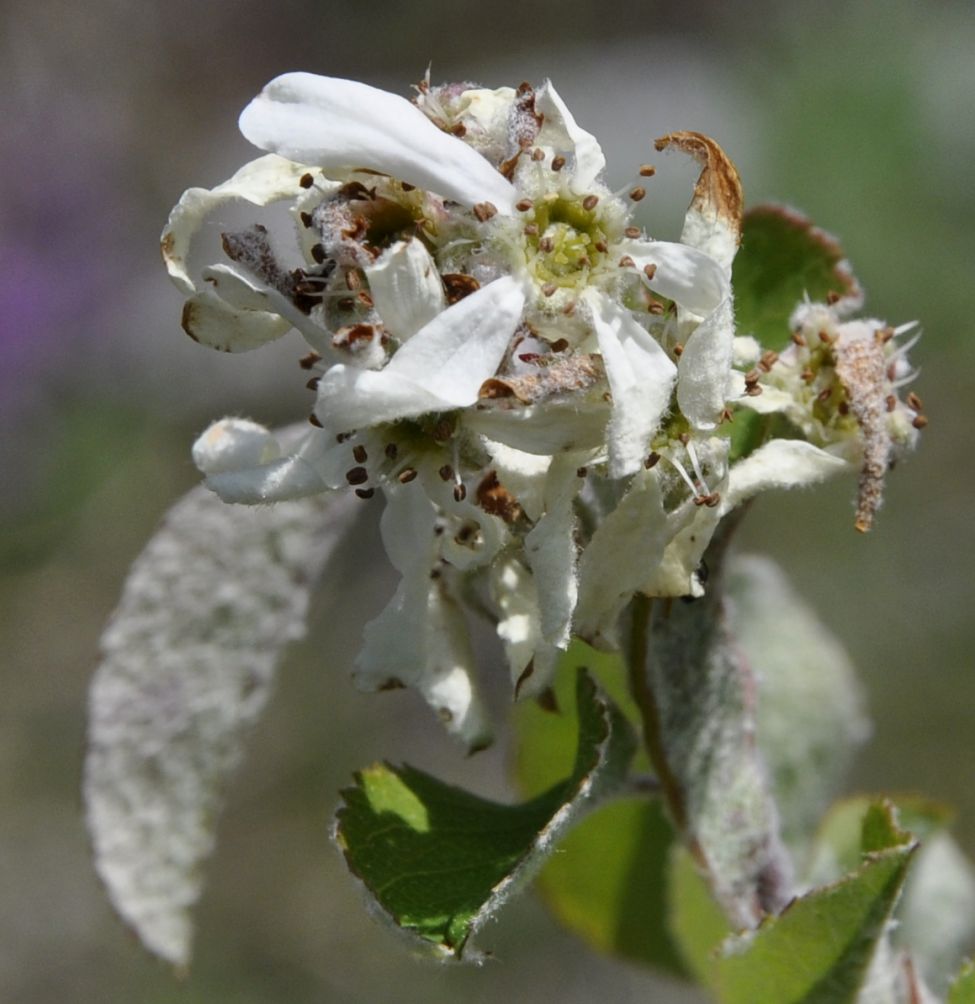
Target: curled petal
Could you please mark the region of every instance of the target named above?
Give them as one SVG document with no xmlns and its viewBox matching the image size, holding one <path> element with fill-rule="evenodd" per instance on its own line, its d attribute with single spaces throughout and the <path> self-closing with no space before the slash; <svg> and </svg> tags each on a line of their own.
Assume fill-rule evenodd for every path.
<svg viewBox="0 0 975 1004">
<path fill-rule="evenodd" d="M 212 289 L 206 289 L 189 297 L 183 307 L 181 322 L 183 329 L 193 340 L 207 347 L 226 352 L 241 352 L 253 350 L 278 338 L 291 329 L 291 323 L 276 314 L 261 310 L 235 308 Z"/>
<path fill-rule="evenodd" d="M 648 444 L 668 407 L 678 370 L 664 350 L 633 318 L 630 313 L 602 294 L 587 295 L 593 323 L 613 397 L 612 415 L 608 428 L 609 475 L 616 478 L 633 473 L 640 468 L 648 452 Z"/>
<path fill-rule="evenodd" d="M 443 286 L 435 262 L 420 240 L 396 241 L 378 260 L 365 268 L 371 296 L 387 330 L 401 341 L 406 341 L 444 310 L 446 302 Z"/>
<path fill-rule="evenodd" d="M 741 239 L 743 208 L 743 195 L 740 179 L 736 168 L 716 141 L 698 132 L 682 131 L 666 135 L 655 141 L 656 149 L 661 150 L 673 146 L 694 157 L 703 166 L 686 216 L 681 238 L 683 242 L 706 252 L 718 261 L 728 274 Z"/>
<path fill-rule="evenodd" d="M 729 294 L 730 286 L 728 277 L 720 264 L 707 253 L 682 243 L 638 240 L 621 241 L 616 247 L 621 255 L 632 259 L 636 268 L 642 272 L 649 266 L 653 266 L 651 278 L 645 278 L 646 285 L 652 290 L 673 301 L 686 310 L 702 318 L 710 314 Z"/>
<path fill-rule="evenodd" d="M 760 492 L 775 488 L 804 487 L 824 481 L 833 475 L 852 469 L 850 463 L 803 440 L 774 439 L 734 465 L 729 473 L 728 486 L 722 500 L 721 513 L 726 513 Z"/>
<path fill-rule="evenodd" d="M 570 152 L 574 160 L 574 164 L 569 183 L 575 193 L 582 194 L 588 191 L 605 167 L 605 157 L 596 138 L 580 127 L 550 81 L 548 79 L 536 93 L 535 108 L 545 116 L 542 138 L 557 149 Z"/>
<path fill-rule="evenodd" d="M 710 430 L 716 426 L 726 402 L 732 391 L 732 361 L 734 338 L 734 318 L 730 296 L 718 305 L 715 310 L 696 327 L 687 340 L 678 363 L 677 399 L 681 411 L 696 429 Z"/>
<path fill-rule="evenodd" d="M 248 420 L 236 418 L 228 418 L 212 423 L 208 428 L 195 442 L 192 449 L 193 460 L 200 471 L 207 475 L 262 465 L 280 457 L 280 446 L 271 432 L 263 426 Z"/>
<path fill-rule="evenodd" d="M 161 236 L 161 250 L 169 274 L 178 287 L 188 296 L 198 290 L 188 271 L 188 258 L 192 242 L 207 215 L 222 204 L 238 198 L 260 206 L 294 196 L 300 191 L 299 180 L 309 168 L 270 153 L 246 164 L 229 179 L 213 189 L 191 188 L 184 193 L 172 211 Z"/>
<path fill-rule="evenodd" d="M 385 173 L 468 206 L 488 201 L 504 212 L 513 212 L 515 189 L 483 157 L 460 140 L 441 131 L 417 108 L 406 99 L 361 83 L 295 71 L 277 77 L 243 110 L 239 123 L 242 134 L 255 145 L 298 162 L 316 164 L 327 169 L 364 168 Z"/>
<path fill-rule="evenodd" d="M 496 372 L 521 317 L 525 296 L 516 280 L 506 276 L 487 285 L 438 315 L 399 349 L 382 371 L 364 371 L 336 364 L 323 376 L 318 389 L 317 415 L 326 425 L 340 429 L 364 428 L 382 422 L 464 407 L 476 402 L 481 384 Z"/>
</svg>

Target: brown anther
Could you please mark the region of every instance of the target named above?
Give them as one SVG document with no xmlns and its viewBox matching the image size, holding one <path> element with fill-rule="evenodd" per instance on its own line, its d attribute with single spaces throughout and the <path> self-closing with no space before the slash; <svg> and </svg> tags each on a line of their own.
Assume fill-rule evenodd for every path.
<svg viewBox="0 0 975 1004">
<path fill-rule="evenodd" d="M 844 417 L 849 414 L 850 409 L 849 402 L 843 399 L 837 406 L 837 411 L 840 415 Z"/>
<path fill-rule="evenodd" d="M 354 434 L 350 432 L 341 432 L 336 435 L 336 442 L 339 444 L 345 443 Z"/>
<path fill-rule="evenodd" d="M 299 180 L 300 186 L 305 189 L 308 189 L 312 187 L 314 183 L 314 176 L 310 173 L 304 173 Z"/>
<path fill-rule="evenodd" d="M 780 355 L 774 350 L 768 350 L 762 354 L 759 364 L 759 367 L 765 372 L 769 372 L 778 360 Z"/>
<path fill-rule="evenodd" d="M 919 430 L 923 429 L 927 426 L 929 421 L 927 417 L 919 414 L 912 420 L 912 425 L 915 429 Z"/>
<path fill-rule="evenodd" d="M 448 304 L 453 305 L 480 288 L 480 284 L 477 279 L 470 275 L 463 273 L 446 273 L 441 276 Z"/>
<path fill-rule="evenodd" d="M 353 269 L 346 272 L 344 277 L 345 283 L 348 289 L 353 292 L 359 290 L 362 284 L 362 280 L 358 271 Z"/>
<path fill-rule="evenodd" d="M 545 237 L 540 240 L 538 246 L 540 251 L 544 253 L 551 253 L 554 249 L 554 241 L 549 237 Z"/>
<path fill-rule="evenodd" d="M 477 220 L 483 223 L 497 215 L 498 210 L 492 203 L 488 202 L 474 204 L 473 212 Z"/>
<path fill-rule="evenodd" d="M 524 229 L 524 234 L 527 236 L 537 236 L 539 233 L 539 227 L 535 224 L 527 224 Z"/>
<path fill-rule="evenodd" d="M 326 252 L 324 246 L 321 244 L 315 244 L 310 250 L 311 257 L 319 265 L 324 263 L 326 259 Z"/>
<path fill-rule="evenodd" d="M 841 295 L 835 291 L 831 290 L 827 292 L 826 299 L 827 304 L 832 306 L 836 304 L 841 299 Z"/>
<path fill-rule="evenodd" d="M 791 337 L 791 341 L 796 345 L 802 347 L 806 346 L 807 343 L 805 337 L 798 331 L 792 333 Z"/>
<path fill-rule="evenodd" d="M 302 369 L 309 370 L 315 366 L 323 357 L 318 353 L 313 351 L 310 352 L 299 360 L 299 365 Z"/>
<path fill-rule="evenodd" d="M 384 451 L 386 457 L 390 460 L 395 460 L 398 455 L 398 447 L 396 443 L 391 442 L 386 444 Z"/>
<path fill-rule="evenodd" d="M 476 502 L 486 513 L 496 516 L 510 524 L 517 522 L 523 516 L 523 511 L 517 499 L 499 482 L 496 471 L 491 470 L 483 477 L 476 490 Z"/>
<path fill-rule="evenodd" d="M 595 242 L 594 246 L 597 251 L 601 253 L 605 253 L 608 251 L 608 247 L 607 242 L 601 239 Z"/>
<path fill-rule="evenodd" d="M 586 466 L 580 466 L 576 471 L 576 476 L 580 478 L 584 478 L 587 476 L 588 470 Z"/>
<path fill-rule="evenodd" d="M 833 339 L 827 331 L 821 330 L 818 335 L 821 342 L 827 345 L 833 344 Z"/>
<path fill-rule="evenodd" d="M 714 492 L 704 498 L 704 505 L 710 508 L 716 507 L 719 503 L 721 498 L 720 493 Z"/>
<path fill-rule="evenodd" d="M 747 396 L 759 396 L 763 393 L 763 388 L 759 385 L 755 384 L 746 387 L 746 391 L 745 392 Z"/>
<path fill-rule="evenodd" d="M 653 165 L 645 164 L 640 166 L 638 174 L 642 177 L 653 177 L 657 171 Z"/>
<path fill-rule="evenodd" d="M 309 379 L 306 383 L 306 388 L 313 391 L 317 390 L 321 377 L 316 376 Z"/>
<path fill-rule="evenodd" d="M 558 155 L 551 161 L 551 168 L 554 172 L 558 172 L 564 167 L 566 160 L 564 156 Z"/>
<path fill-rule="evenodd" d="M 644 266 L 643 271 L 644 275 L 648 280 L 653 279 L 657 270 L 657 266 L 655 263 L 651 263 Z"/>
<path fill-rule="evenodd" d="M 369 471 L 364 467 L 360 466 L 356 466 L 347 471 L 345 475 L 346 479 L 350 485 L 361 485 L 369 480 Z"/>
<path fill-rule="evenodd" d="M 806 367 L 800 374 L 800 378 L 804 383 L 808 384 L 814 381 L 817 374 L 812 370 Z"/>
<path fill-rule="evenodd" d="M 557 285 L 553 283 L 546 283 L 540 288 L 545 297 L 550 297 L 556 293 L 558 289 Z"/>
<path fill-rule="evenodd" d="M 734 418 L 733 413 L 730 408 L 726 407 L 722 410 L 720 417 L 719 423 L 723 423 L 732 422 Z"/>
<path fill-rule="evenodd" d="M 640 228 L 635 226 L 629 226 L 624 229 L 624 236 L 628 238 L 635 239 L 640 237 L 642 232 Z"/>
<path fill-rule="evenodd" d="M 882 328 L 875 330 L 874 335 L 875 339 L 881 344 L 885 344 L 891 340 L 894 336 L 894 328 L 887 326 L 889 327 Z"/>
<path fill-rule="evenodd" d="M 451 439 L 454 433 L 456 424 L 455 419 L 448 415 L 444 415 L 439 418 L 434 425 L 431 433 L 435 441 L 439 443 L 444 443 Z"/>
<path fill-rule="evenodd" d="M 666 312 L 666 307 L 663 302 L 653 297 L 649 297 L 647 305 L 647 309 L 649 313 L 659 316 L 662 315 Z"/>
<path fill-rule="evenodd" d="M 521 212 L 526 212 L 534 207 L 531 199 L 525 198 L 517 202 L 515 208 Z"/>
<path fill-rule="evenodd" d="M 591 211 L 595 208 L 599 201 L 599 197 L 595 195 L 590 194 L 583 199 L 582 206 L 584 210 Z"/>
<path fill-rule="evenodd" d="M 569 348 L 569 343 L 565 338 L 560 338 L 551 343 L 550 347 L 553 353 L 561 353 Z"/>
<path fill-rule="evenodd" d="M 407 193 L 411 192 L 415 190 L 416 186 L 413 185 L 406 182 L 400 182 L 401 187 L 402 191 Z"/>
<path fill-rule="evenodd" d="M 816 399 L 818 402 L 825 403 L 831 397 L 833 388 L 830 386 L 826 386 L 817 394 Z"/>
<path fill-rule="evenodd" d="M 318 428 L 324 428 L 321 422 L 314 413 L 310 414 L 308 419 L 309 423 Z"/>
<path fill-rule="evenodd" d="M 577 268 L 583 269 L 591 267 L 592 263 L 591 259 L 587 255 L 583 255 L 576 261 Z"/>
<path fill-rule="evenodd" d="M 461 122 L 457 122 L 449 129 L 449 133 L 459 138 L 463 138 L 467 132 L 467 128 L 465 124 Z"/>
<path fill-rule="evenodd" d="M 368 457 L 367 451 L 365 446 L 361 444 L 357 444 L 353 449 L 353 459 L 359 464 L 363 464 L 367 461 Z"/>
<path fill-rule="evenodd" d="M 356 299 L 367 308 L 372 308 L 374 304 L 371 296 L 366 290 L 361 290 L 356 294 Z"/>
<path fill-rule="evenodd" d="M 459 483 L 454 486 L 453 493 L 454 500 L 459 503 L 465 500 L 467 492 L 466 487 L 463 483 Z"/>
<path fill-rule="evenodd" d="M 678 434 L 677 438 L 682 445 L 686 446 L 690 440 L 690 435 L 686 432 Z"/>
<path fill-rule="evenodd" d="M 676 358 L 680 358 L 684 350 L 684 346 L 680 343 L 676 343 L 673 347 L 673 353 Z"/>
<path fill-rule="evenodd" d="M 417 472 L 415 468 L 407 467 L 397 475 L 397 480 L 402 484 L 408 484 L 417 478 Z"/>
<path fill-rule="evenodd" d="M 747 387 L 758 383 L 761 375 L 758 369 L 753 368 L 744 375 L 744 381 Z"/>
<path fill-rule="evenodd" d="M 635 202 L 638 202 L 645 198 L 646 194 L 646 189 L 641 186 L 636 186 L 628 193 L 631 200 Z"/>
<path fill-rule="evenodd" d="M 544 151 L 540 148 L 535 148 L 532 152 L 531 157 L 532 161 L 539 162 L 545 159 L 545 155 Z"/>
<path fill-rule="evenodd" d="M 906 401 L 909 407 L 916 412 L 921 412 L 923 409 L 923 403 L 919 396 L 914 391 L 908 393 Z"/>
<path fill-rule="evenodd" d="M 621 268 L 628 268 L 635 267 L 635 263 L 632 257 L 625 255 L 619 259 L 618 266 Z"/>
<path fill-rule="evenodd" d="M 368 500 L 374 496 L 375 492 L 375 488 L 366 488 L 368 489 L 357 488 L 355 491 L 355 495 L 364 500 Z"/>
<path fill-rule="evenodd" d="M 452 480 L 454 477 L 454 471 L 451 465 L 445 464 L 439 468 L 438 473 L 441 479 L 446 482 Z"/>
<path fill-rule="evenodd" d="M 310 228 L 313 226 L 313 218 L 311 214 L 305 211 L 301 211 L 299 214 L 300 221 L 303 227 Z"/>
<path fill-rule="evenodd" d="M 707 496 L 697 495 L 692 500 L 694 505 L 698 507 L 704 506 L 707 500 Z"/>
<path fill-rule="evenodd" d="M 896 410 L 898 400 L 895 394 L 891 393 L 885 397 L 885 404 L 887 412 L 891 413 Z"/>
<path fill-rule="evenodd" d="M 476 527 L 469 523 L 463 525 L 455 536 L 455 541 L 459 544 L 465 544 L 473 537 L 476 532 Z"/>
<path fill-rule="evenodd" d="M 648 470 L 653 468 L 658 463 L 662 456 L 655 451 L 651 451 L 645 459 L 644 462 L 644 467 Z"/>
</svg>

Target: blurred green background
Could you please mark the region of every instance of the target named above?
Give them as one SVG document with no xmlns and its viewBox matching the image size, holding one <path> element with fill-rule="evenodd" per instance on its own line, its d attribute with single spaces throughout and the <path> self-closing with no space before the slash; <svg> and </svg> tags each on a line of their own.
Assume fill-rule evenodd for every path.
<svg viewBox="0 0 975 1004">
<path fill-rule="evenodd" d="M 772 552 L 849 648 L 862 674 L 877 729 L 850 782 L 851 790 L 918 790 L 957 805 L 960 842 L 974 854 L 972 532 L 973 465 L 966 459 L 975 384 L 971 269 L 975 263 L 975 20 L 970 2 L 787 3 L 529 2 L 378 3 L 298 0 L 147 4 L 112 0 L 7 0 L 2 9 L 3 150 L 0 214 L 0 471 L 0 627 L 3 657 L 0 744 L 0 1000 L 15 1002 L 395 1002 L 529 1000 L 694 1001 L 695 992 L 592 954 L 525 896 L 481 937 L 496 957 L 481 969 L 445 969 L 419 963 L 369 916 L 326 835 L 337 792 L 355 768 L 378 758 L 402 759 L 491 796 L 508 797 L 505 745 L 466 761 L 409 693 L 360 696 L 346 678 L 362 626 L 393 589 L 376 541 L 375 511 L 339 557 L 328 588 L 316 603 L 312 636 L 288 657 L 274 704 L 232 793 L 204 901 L 192 977 L 180 982 L 144 955 L 109 912 L 90 866 L 78 792 L 84 743 L 85 695 L 101 631 L 130 563 L 166 508 L 196 480 L 188 445 L 209 419 L 231 411 L 272 424 L 299 419 L 308 409 L 294 363 L 303 350 L 296 339 L 241 358 L 207 353 L 179 331 L 180 299 L 159 262 L 156 238 L 184 187 L 216 184 L 252 154 L 234 128 L 239 109 L 272 75 L 293 68 L 354 77 L 404 93 L 431 62 L 434 81 L 465 79 L 495 86 L 551 76 L 578 119 L 604 143 L 611 183 L 622 187 L 651 155 L 651 138 L 677 128 L 713 134 L 740 166 L 749 202 L 774 199 L 796 205 L 842 239 L 868 295 L 867 309 L 895 323 L 920 318 L 926 333 L 913 355 L 931 423 L 918 454 L 895 471 L 877 529 L 865 538 L 852 531 L 851 481 L 811 493 L 761 499 L 745 524 L 744 544 Z M 642 213 L 653 236 L 675 238 L 695 173 L 681 158 L 664 158 Z M 483 663 L 499 718 L 507 701 L 496 652 L 488 646 Z"/>
</svg>

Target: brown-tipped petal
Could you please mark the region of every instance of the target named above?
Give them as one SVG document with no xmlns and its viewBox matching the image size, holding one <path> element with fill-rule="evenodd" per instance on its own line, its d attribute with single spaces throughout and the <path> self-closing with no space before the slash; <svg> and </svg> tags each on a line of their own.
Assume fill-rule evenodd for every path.
<svg viewBox="0 0 975 1004">
<path fill-rule="evenodd" d="M 729 268 L 741 239 L 743 208 L 743 193 L 739 175 L 736 167 L 717 142 L 701 133 L 690 131 L 678 131 L 659 138 L 655 141 L 655 148 L 661 151 L 673 146 L 693 157 L 702 167 L 685 220 L 682 242 L 703 250 L 715 257 L 723 266 Z"/>
</svg>

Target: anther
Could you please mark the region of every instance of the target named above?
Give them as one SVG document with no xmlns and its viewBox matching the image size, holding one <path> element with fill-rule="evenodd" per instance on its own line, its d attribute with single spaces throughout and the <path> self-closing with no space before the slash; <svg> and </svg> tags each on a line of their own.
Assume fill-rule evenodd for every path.
<svg viewBox="0 0 975 1004">
<path fill-rule="evenodd" d="M 891 413 L 896 410 L 898 402 L 896 395 L 892 394 L 888 394 L 885 400 L 885 403 L 887 412 Z"/>
<path fill-rule="evenodd" d="M 313 391 L 317 390 L 321 377 L 316 376 L 309 379 L 306 383 L 306 388 Z"/>
<path fill-rule="evenodd" d="M 758 365 L 765 373 L 769 372 L 774 364 L 778 361 L 779 357 L 778 353 L 773 350 L 768 350 L 762 354 L 761 358 Z"/>
<path fill-rule="evenodd" d="M 391 442 L 386 445 L 384 451 L 386 457 L 391 460 L 396 460 L 398 453 L 398 447 L 396 443 Z"/>
<path fill-rule="evenodd" d="M 642 177 L 653 177 L 657 171 L 653 165 L 645 164 L 640 166 L 638 174 Z"/>
<path fill-rule="evenodd" d="M 545 237 L 540 240 L 538 246 L 540 251 L 544 253 L 551 253 L 554 249 L 554 241 L 549 237 Z"/>
<path fill-rule="evenodd" d="M 524 234 L 527 236 L 537 236 L 539 232 L 539 227 L 535 224 L 527 224 L 524 229 Z"/>
<path fill-rule="evenodd" d="M 608 244 L 603 240 L 601 239 L 595 242 L 594 246 L 597 251 L 601 253 L 606 253 L 608 250 Z"/>
<path fill-rule="evenodd" d="M 921 412 L 923 409 L 923 403 L 919 396 L 913 391 L 907 395 L 907 403 L 911 409 L 917 412 Z"/>
<path fill-rule="evenodd" d="M 628 238 L 635 239 L 641 237 L 641 228 L 634 226 L 624 228 L 624 236 Z"/>
<path fill-rule="evenodd" d="M 318 428 L 324 428 L 321 422 L 314 413 L 309 415 L 308 420 L 310 424 Z"/>
<path fill-rule="evenodd" d="M 374 304 L 371 295 L 364 290 L 360 290 L 357 294 L 356 299 L 363 305 L 368 308 L 372 308 Z"/>
<path fill-rule="evenodd" d="M 552 283 L 546 283 L 541 288 L 542 294 L 546 297 L 550 297 L 556 293 L 558 288 L 556 284 Z"/>
<path fill-rule="evenodd" d="M 310 251 L 311 256 L 317 264 L 323 264 L 327 257 L 325 249 L 323 245 L 319 243 L 313 246 Z"/>
<path fill-rule="evenodd" d="M 791 337 L 791 341 L 796 345 L 800 347 L 804 347 L 807 343 L 805 337 L 799 332 L 797 331 L 792 333 Z"/>
<path fill-rule="evenodd" d="M 356 291 L 360 289 L 362 284 L 362 280 L 357 270 L 349 270 L 344 277 L 347 288 L 351 291 Z"/>
<path fill-rule="evenodd" d="M 840 294 L 835 291 L 831 290 L 827 292 L 826 299 L 827 304 L 831 306 L 836 304 L 841 298 Z"/>
<path fill-rule="evenodd" d="M 619 259 L 618 266 L 621 268 L 628 268 L 635 267 L 635 262 L 632 257 L 625 255 Z"/>
<path fill-rule="evenodd" d="M 407 467 L 397 475 L 397 480 L 402 484 L 407 484 L 413 481 L 417 476 L 417 472 L 415 468 Z"/>
<path fill-rule="evenodd" d="M 521 212 L 526 212 L 534 207 L 531 199 L 525 198 L 517 202 L 515 208 Z"/>
<path fill-rule="evenodd" d="M 299 213 L 299 217 L 303 227 L 310 228 L 313 226 L 313 218 L 311 214 L 305 211 Z"/>
<path fill-rule="evenodd" d="M 355 491 L 355 495 L 364 500 L 368 500 L 374 496 L 375 492 L 375 488 L 366 488 L 368 489 L 357 488 Z"/>
<path fill-rule="evenodd" d="M 453 492 L 453 497 L 456 502 L 461 502 L 465 500 L 467 492 L 466 487 L 461 481 L 455 485 Z"/>
<path fill-rule="evenodd" d="M 814 371 L 806 367 L 800 374 L 800 378 L 804 383 L 809 384 L 814 380 L 816 375 Z"/>
<path fill-rule="evenodd" d="M 831 345 L 833 343 L 833 339 L 828 332 L 821 330 L 818 336 L 821 342 L 827 345 Z"/>
<path fill-rule="evenodd" d="M 582 203 L 583 208 L 587 211 L 591 211 L 595 208 L 599 201 L 599 197 L 591 194 L 584 199 Z"/>
<path fill-rule="evenodd" d="M 586 466 L 580 466 L 576 471 L 576 476 L 580 478 L 584 478 L 587 476 L 588 470 Z"/>
<path fill-rule="evenodd" d="M 753 368 L 744 375 L 744 381 L 747 386 L 757 384 L 761 375 L 758 369 Z"/>
<path fill-rule="evenodd" d="M 300 186 L 305 189 L 310 189 L 314 183 L 313 175 L 309 173 L 304 173 L 299 180 Z"/>
<path fill-rule="evenodd" d="M 531 155 L 531 159 L 536 162 L 544 161 L 545 155 L 544 151 L 540 148 L 535 148 Z"/>
<path fill-rule="evenodd" d="M 816 399 L 818 402 L 825 403 L 832 395 L 832 386 L 826 386 L 818 393 Z"/>
<path fill-rule="evenodd" d="M 746 386 L 745 394 L 748 396 L 760 396 L 763 392 L 763 388 L 757 384 Z"/>
<path fill-rule="evenodd" d="M 641 186 L 635 186 L 629 193 L 629 197 L 632 201 L 637 202 L 641 201 L 646 195 L 646 189 Z"/>
<path fill-rule="evenodd" d="M 676 358 L 680 358 L 684 350 L 684 346 L 680 343 L 676 343 L 673 347 L 673 353 Z"/>
<path fill-rule="evenodd" d="M 913 427 L 918 430 L 924 429 L 928 424 L 928 419 L 926 416 L 918 414 L 911 423 Z"/>
<path fill-rule="evenodd" d="M 558 155 L 551 161 L 551 168 L 554 172 L 558 172 L 564 167 L 566 160 L 564 156 Z"/>
<path fill-rule="evenodd" d="M 345 442 L 354 434 L 350 432 L 342 432 L 337 434 L 335 438 L 337 443 L 341 444 Z"/>
<path fill-rule="evenodd" d="M 576 264 L 579 269 L 587 268 L 591 267 L 592 263 L 591 259 L 587 255 L 583 255 L 577 260 Z"/>
<path fill-rule="evenodd" d="M 356 466 L 347 471 L 345 475 L 346 479 L 350 485 L 361 485 L 368 481 L 369 477 L 368 470 L 364 467 L 360 466 Z"/>
<path fill-rule="evenodd" d="M 407 193 L 412 192 L 417 187 L 404 181 L 400 183 L 402 191 Z"/>
<path fill-rule="evenodd" d="M 498 210 L 491 202 L 484 202 L 475 204 L 473 208 L 474 214 L 478 221 L 483 223 L 497 215 Z"/>
<path fill-rule="evenodd" d="M 318 353 L 313 351 L 310 352 L 299 360 L 299 365 L 302 369 L 309 370 L 317 364 L 323 357 Z"/>
<path fill-rule="evenodd" d="M 648 280 L 653 279 L 656 273 L 657 269 L 657 265 L 655 263 L 651 263 L 644 266 L 643 271 L 644 274 Z"/>
<path fill-rule="evenodd" d="M 358 464 L 364 464 L 368 458 L 366 447 L 361 444 L 357 444 L 353 449 L 353 457 Z"/>
<path fill-rule="evenodd" d="M 875 340 L 880 344 L 885 344 L 893 338 L 895 333 L 894 328 L 888 326 L 888 327 L 877 329 L 874 333 Z"/>
<path fill-rule="evenodd" d="M 704 505 L 710 508 L 716 507 L 719 503 L 721 498 L 720 493 L 714 492 L 704 497 Z"/>
<path fill-rule="evenodd" d="M 661 458 L 661 455 L 652 450 L 644 460 L 644 467 L 649 470 L 653 468 L 658 463 Z"/>
<path fill-rule="evenodd" d="M 453 479 L 454 475 L 454 470 L 448 463 L 439 468 L 438 474 L 443 481 L 449 481 Z"/>
</svg>

